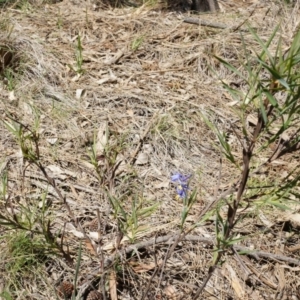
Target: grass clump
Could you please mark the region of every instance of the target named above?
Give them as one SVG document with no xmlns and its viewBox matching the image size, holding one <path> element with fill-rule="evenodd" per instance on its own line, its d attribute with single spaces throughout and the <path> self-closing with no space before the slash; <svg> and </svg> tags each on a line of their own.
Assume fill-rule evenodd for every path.
<svg viewBox="0 0 300 300">
<path fill-rule="evenodd" d="M 31 235 L 29 232 L 12 230 L 13 231 L 7 232 L 1 239 L 3 243 L 5 239 L 6 247 L 6 251 L 2 253 L 2 258 L 5 262 L 4 279 L 5 284 L 4 291 L 1 295 L 5 299 L 14 299 L 27 284 L 28 279 L 33 280 L 39 278 L 43 272 L 42 267 L 47 261 L 50 253 L 45 245 L 45 240 L 35 235 Z"/>
</svg>

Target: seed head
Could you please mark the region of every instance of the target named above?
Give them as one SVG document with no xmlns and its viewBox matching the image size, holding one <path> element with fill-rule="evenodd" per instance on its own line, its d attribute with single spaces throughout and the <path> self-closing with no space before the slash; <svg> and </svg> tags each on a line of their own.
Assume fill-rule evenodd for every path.
<svg viewBox="0 0 300 300">
<path fill-rule="evenodd" d="M 98 223 L 98 218 L 94 218 L 90 223 L 89 226 L 89 230 L 92 232 L 97 232 L 98 230 L 98 225 L 99 221 Z"/>
<path fill-rule="evenodd" d="M 67 281 L 63 281 L 60 285 L 58 289 L 58 295 L 63 299 L 67 299 L 71 298 L 74 289 L 74 285 L 71 283 Z"/>
<path fill-rule="evenodd" d="M 94 290 L 90 292 L 87 297 L 86 300 L 101 300 L 103 299 L 102 295 L 103 294 L 98 291 Z"/>
</svg>

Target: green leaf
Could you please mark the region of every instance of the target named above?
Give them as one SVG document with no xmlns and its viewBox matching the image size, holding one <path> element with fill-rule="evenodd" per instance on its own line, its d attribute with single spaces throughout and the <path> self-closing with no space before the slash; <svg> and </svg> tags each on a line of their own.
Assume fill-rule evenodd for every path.
<svg viewBox="0 0 300 300">
<path fill-rule="evenodd" d="M 181 218 L 181 226 L 183 226 L 187 217 L 188 213 L 188 210 L 186 206 L 184 206 L 182 211 Z"/>
<path fill-rule="evenodd" d="M 8 291 L 2 291 L 4 292 L 0 293 L 0 297 L 1 297 L 6 300 L 13 300 L 13 299 L 11 295 Z"/>
<path fill-rule="evenodd" d="M 280 84 L 286 88 L 286 90 L 290 91 L 291 90 L 290 85 L 286 82 L 287 81 L 282 78 L 278 78 L 277 80 Z"/>
<path fill-rule="evenodd" d="M 14 135 L 18 138 L 20 137 L 20 125 L 15 123 L 15 122 L 10 123 L 7 121 L 3 121 L 4 124 L 7 129 Z"/>
<path fill-rule="evenodd" d="M 142 209 L 140 209 L 137 211 L 137 215 L 140 216 L 146 217 L 150 215 L 158 208 L 159 204 L 160 203 L 157 203 L 153 205 Z"/>
<path fill-rule="evenodd" d="M 271 65 L 275 65 L 275 62 L 272 54 L 270 53 L 268 48 L 273 40 L 280 26 L 281 25 L 277 25 L 267 41 L 268 42 L 263 42 L 261 39 L 253 29 L 249 26 L 248 27 L 249 31 L 251 32 L 253 36 L 259 44 L 263 50 L 262 51 L 258 57 L 263 61 L 264 60 L 266 55 L 270 61 Z"/>
<path fill-rule="evenodd" d="M 218 60 L 225 66 L 230 70 L 232 71 L 240 77 L 247 82 L 248 82 L 246 77 L 237 69 L 232 65 L 223 59 L 217 56 L 213 56 Z"/>
<path fill-rule="evenodd" d="M 272 105 L 275 107 L 278 107 L 278 103 L 276 99 L 269 91 L 270 90 L 264 90 L 263 92 L 266 96 L 271 104 Z"/>
</svg>

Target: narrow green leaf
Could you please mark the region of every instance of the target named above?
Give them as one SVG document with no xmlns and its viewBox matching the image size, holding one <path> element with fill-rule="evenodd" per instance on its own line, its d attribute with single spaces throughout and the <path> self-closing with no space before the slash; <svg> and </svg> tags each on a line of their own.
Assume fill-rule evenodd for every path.
<svg viewBox="0 0 300 300">
<path fill-rule="evenodd" d="M 249 31 L 251 32 L 253 36 L 259 44 L 263 50 L 259 56 L 260 59 L 263 60 L 265 59 L 265 55 L 267 55 L 267 56 L 270 61 L 272 65 L 275 65 L 274 59 L 270 52 L 269 51 L 268 47 L 269 47 L 275 36 L 276 35 L 280 25 L 277 25 L 276 27 L 270 36 L 267 42 L 263 42 L 261 39 L 253 29 L 249 26 L 248 27 Z"/>
<path fill-rule="evenodd" d="M 270 90 L 264 90 L 263 92 L 266 96 L 271 104 L 272 105 L 275 107 L 278 107 L 278 103 L 276 98 L 268 91 Z"/>
<path fill-rule="evenodd" d="M 264 121 L 264 124 L 267 124 L 268 120 L 267 119 L 267 115 L 262 99 L 260 102 L 260 111 Z"/>
<path fill-rule="evenodd" d="M 225 66 L 236 74 L 240 77 L 247 82 L 247 78 L 237 69 L 232 65 L 223 59 L 217 56 L 213 56 L 217 59 Z"/>
<path fill-rule="evenodd" d="M 280 84 L 286 88 L 286 90 L 290 91 L 291 89 L 290 85 L 286 82 L 287 81 L 282 78 L 278 78 L 277 80 Z"/>
</svg>

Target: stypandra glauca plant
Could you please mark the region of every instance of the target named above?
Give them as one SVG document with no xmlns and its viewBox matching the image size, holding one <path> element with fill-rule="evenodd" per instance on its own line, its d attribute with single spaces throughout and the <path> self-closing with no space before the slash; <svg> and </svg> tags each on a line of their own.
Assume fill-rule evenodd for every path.
<svg viewBox="0 0 300 300">
<path fill-rule="evenodd" d="M 180 226 L 182 232 L 183 231 L 185 222 L 192 207 L 195 202 L 197 193 L 195 189 L 192 193 L 189 193 L 189 181 L 191 177 L 191 175 L 184 175 L 180 173 L 177 173 L 171 176 L 171 182 L 175 184 L 176 184 L 176 190 L 177 194 L 176 196 L 177 200 L 182 200 L 183 202 L 183 207 L 181 215 L 181 222 Z"/>
<path fill-rule="evenodd" d="M 44 242 L 45 251 L 61 255 L 68 261 L 72 262 L 70 255 L 63 250 L 62 243 L 57 241 L 57 236 L 51 232 L 52 222 L 52 218 L 50 209 L 51 205 L 47 198 L 48 191 L 46 189 L 39 197 L 39 201 L 30 198 L 30 196 L 22 195 L 21 200 L 15 201 L 11 196 L 11 192 L 9 188 L 9 172 L 2 172 L 0 193 L 2 209 L 0 215 L 0 224 L 5 231 L 14 230 L 17 232 L 26 232 L 34 236 L 39 236 Z M 40 152 L 39 143 L 40 115 L 38 110 L 32 106 L 32 110 L 34 117 L 33 125 L 29 126 L 10 116 L 7 117 L 3 122 L 8 131 L 12 134 L 20 148 L 24 165 L 22 173 L 22 180 L 24 181 L 26 177 L 26 171 L 29 166 L 33 165 L 39 169 L 48 183 L 55 191 L 60 199 L 62 204 L 66 207 L 71 217 L 75 220 L 74 215 L 61 192 L 57 186 L 54 179 L 49 176 L 42 162 L 42 158 Z"/>
<path fill-rule="evenodd" d="M 68 65 L 70 69 L 77 73 L 77 77 L 79 78 L 84 72 L 83 65 L 83 53 L 82 40 L 80 34 L 78 33 L 76 41 L 75 52 L 75 67 L 72 63 Z M 59 19 L 57 25 L 60 26 L 61 26 L 60 21 Z"/>
<path fill-rule="evenodd" d="M 289 48 L 284 52 L 278 26 L 268 40 L 264 41 L 249 27 L 253 37 L 260 48 L 260 52 L 252 57 L 246 49 L 246 41 L 244 41 L 245 61 L 241 68 L 237 68 L 221 58 L 217 58 L 221 63 L 239 77 L 247 88 L 245 93 L 223 82 L 224 86 L 239 105 L 236 111 L 240 121 L 240 128 L 231 127 L 242 149 L 242 159 L 238 157 L 231 151 L 231 147 L 223 133 L 203 114 L 204 120 L 215 133 L 219 141 L 220 147 L 224 156 L 240 173 L 240 177 L 232 187 L 226 197 L 217 197 L 218 203 L 216 210 L 216 240 L 212 264 L 205 279 L 192 298 L 197 300 L 213 274 L 214 270 L 223 262 L 224 253 L 232 248 L 240 239 L 235 230 L 236 225 L 242 220 L 239 209 L 253 208 L 266 209 L 270 207 L 276 207 L 282 209 L 289 209 L 289 205 L 297 193 L 294 187 L 299 184 L 300 172 L 299 168 L 292 169 L 284 176 L 278 176 L 278 178 L 260 179 L 259 174 L 263 168 L 267 168 L 270 163 L 279 158 L 283 159 L 286 154 L 292 154 L 299 150 L 300 134 L 299 118 L 300 104 L 300 32 L 296 32 Z M 255 123 L 252 128 L 246 124 L 249 111 L 256 114 Z M 227 207 L 227 213 L 225 217 L 220 212 L 221 207 Z M 275 45 L 277 45 L 274 50 L 269 49 Z"/>
<path fill-rule="evenodd" d="M 120 236 L 125 236 L 133 243 L 141 233 L 149 229 L 148 225 L 141 224 L 145 221 L 145 219 L 153 214 L 159 206 L 158 203 L 151 204 L 148 200 L 144 198 L 139 186 L 132 187 L 133 178 L 135 177 L 133 169 L 125 176 L 118 176 L 117 172 L 123 161 L 121 157 L 127 146 L 126 137 L 127 139 L 127 134 L 123 134 L 119 136 L 110 131 L 107 124 L 98 132 L 98 136 L 95 135 L 93 143 L 88 150 L 88 154 L 97 176 L 100 186 L 105 192 L 110 203 L 113 212 L 113 216 L 117 222 Z M 126 186 L 126 192 L 118 192 L 119 186 Z M 101 133 L 99 137 L 99 132 Z"/>
<path fill-rule="evenodd" d="M 94 140 L 92 146 L 88 150 L 88 155 L 90 159 L 90 162 L 93 166 L 96 172 L 97 176 L 100 186 L 107 186 L 110 191 L 114 185 L 114 181 L 116 177 L 116 172 L 122 162 L 119 158 L 126 146 L 125 140 L 126 136 L 125 134 L 119 137 L 111 133 L 109 129 L 107 123 L 102 133 L 101 141 L 98 141 L 98 137 L 94 134 Z"/>
<path fill-rule="evenodd" d="M 158 203 L 151 205 L 141 196 L 135 194 L 132 199 L 129 198 L 131 202 L 131 209 L 125 209 L 122 200 L 118 199 L 119 198 L 113 196 L 108 193 L 108 198 L 111 204 L 114 213 L 114 217 L 117 221 L 120 232 L 128 238 L 133 243 L 141 232 L 149 230 L 149 225 L 144 225 L 140 223 L 145 219 L 150 216 L 155 212 L 159 205 Z"/>
<path fill-rule="evenodd" d="M 76 53 L 76 73 L 80 75 L 84 73 L 83 66 L 83 50 L 81 38 L 80 34 L 79 33 L 77 38 Z"/>
</svg>

